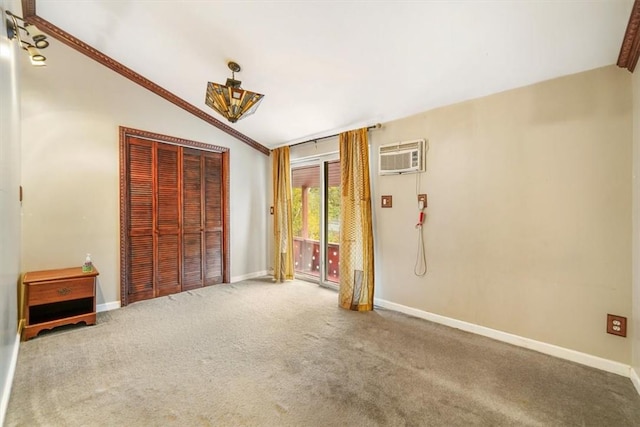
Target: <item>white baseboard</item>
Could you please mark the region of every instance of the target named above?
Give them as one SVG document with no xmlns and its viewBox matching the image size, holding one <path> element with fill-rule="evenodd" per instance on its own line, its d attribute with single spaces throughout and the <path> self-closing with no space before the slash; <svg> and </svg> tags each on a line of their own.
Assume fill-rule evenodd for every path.
<svg viewBox="0 0 640 427">
<path fill-rule="evenodd" d="M 260 271 L 243 275 L 231 277 L 231 283 L 235 283 L 240 281 L 247 280 L 260 277 L 265 276 L 268 274 L 267 270 L 262 270 L 264 271 Z"/>
<path fill-rule="evenodd" d="M 575 362 L 584 365 L 630 378 L 631 374 L 631 367 L 625 364 L 569 349 L 512 334 L 467 322 L 431 313 L 391 302 L 381 299 L 374 299 L 375 304 L 383 308 L 389 309 L 461 330 L 529 349 L 563 359 Z M 640 390 L 637 384 L 636 388 Z"/>
<path fill-rule="evenodd" d="M 2 391 L 2 395 L 0 399 L 0 426 L 4 425 L 5 418 L 10 396 L 13 380 L 17 363 L 19 350 L 20 340 L 20 332 L 16 336 L 16 337 L 7 375 L 5 383 Z"/>
<path fill-rule="evenodd" d="M 121 305 L 120 301 L 113 301 L 107 303 L 101 304 L 97 304 L 96 307 L 96 312 L 101 312 L 113 310 L 117 309 L 121 307 Z"/>
<path fill-rule="evenodd" d="M 630 372 L 630 378 L 635 388 L 639 395 L 640 393 L 640 377 L 638 374 L 637 370 L 631 367 Z"/>
</svg>

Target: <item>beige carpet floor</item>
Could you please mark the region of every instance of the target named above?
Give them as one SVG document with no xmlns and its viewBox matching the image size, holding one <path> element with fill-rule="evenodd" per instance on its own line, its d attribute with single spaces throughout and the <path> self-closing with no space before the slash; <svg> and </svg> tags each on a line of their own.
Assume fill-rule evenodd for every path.
<svg viewBox="0 0 640 427">
<path fill-rule="evenodd" d="M 22 344 L 6 420 L 7 426 L 470 426 L 635 426 L 640 425 L 640 398 L 629 379 L 386 310 L 358 313 L 338 309 L 336 292 L 298 281 L 277 285 L 266 279 L 216 286 L 133 304 L 121 309 L 99 314 L 98 325 L 72 327 L 47 333 Z"/>
</svg>

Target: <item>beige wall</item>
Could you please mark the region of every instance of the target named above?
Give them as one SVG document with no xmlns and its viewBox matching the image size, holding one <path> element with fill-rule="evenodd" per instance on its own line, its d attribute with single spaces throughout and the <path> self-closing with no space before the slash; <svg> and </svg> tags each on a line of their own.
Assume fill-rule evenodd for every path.
<svg viewBox="0 0 640 427">
<path fill-rule="evenodd" d="M 9 376 L 14 354 L 17 354 L 18 313 L 17 308 L 17 289 L 20 277 L 20 203 L 18 198 L 20 181 L 20 112 L 19 95 L 20 85 L 18 61 L 22 59 L 20 50 L 16 43 L 6 38 L 5 9 L 20 14 L 20 3 L 16 0 L 0 0 L 0 11 L 2 18 L 0 25 L 0 425 L 2 425 L 9 397 L 10 387 Z"/>
<path fill-rule="evenodd" d="M 47 49 L 48 67 L 39 69 L 31 67 L 24 70 L 23 105 L 23 166 L 22 179 L 25 195 L 23 206 L 23 271 L 80 265 L 89 251 L 99 272 L 98 304 L 119 301 L 119 165 L 118 126 L 124 126 L 229 147 L 231 166 L 231 279 L 266 271 L 267 267 L 266 243 L 268 202 L 266 195 L 269 157 L 253 149 L 196 118 L 126 79 L 59 43 L 55 42 Z"/>
<path fill-rule="evenodd" d="M 632 75 L 633 87 L 633 195 L 632 199 L 633 203 L 632 264 L 633 269 L 632 312 L 633 319 L 629 328 L 630 336 L 632 340 L 632 365 L 637 375 L 640 375 L 640 260 L 640 168 L 640 72 L 638 70 Z"/>
<path fill-rule="evenodd" d="M 370 133 L 373 151 L 383 144 L 420 138 L 428 139 L 427 173 L 419 175 L 373 176 L 377 263 L 377 298 L 625 363 L 631 363 L 631 340 L 604 333 L 607 312 L 631 317 L 631 93 L 631 78 L 627 72 L 611 66 L 439 109 L 383 125 L 384 129 Z M 425 232 L 428 272 L 424 278 L 413 274 L 417 245 L 417 232 L 414 226 L 417 214 L 416 176 L 428 198 Z M 380 195 L 393 195 L 393 209 L 380 209 Z"/>
<path fill-rule="evenodd" d="M 605 334 L 607 312 L 632 318 L 631 289 L 631 206 L 632 104 L 630 75 L 623 70 L 610 66 L 446 107 L 382 125 L 383 129 L 371 131 L 376 260 L 376 298 L 624 363 L 631 363 L 631 339 Z M 428 139 L 427 170 L 424 174 L 377 176 L 377 152 L 379 145 L 421 138 Z M 413 275 L 417 249 L 417 213 L 416 186 L 429 197 L 424 233 L 429 271 L 423 278 Z M 337 138 L 293 148 L 291 158 L 300 158 L 337 150 Z M 393 195 L 393 209 L 380 208 L 380 195 Z"/>
</svg>

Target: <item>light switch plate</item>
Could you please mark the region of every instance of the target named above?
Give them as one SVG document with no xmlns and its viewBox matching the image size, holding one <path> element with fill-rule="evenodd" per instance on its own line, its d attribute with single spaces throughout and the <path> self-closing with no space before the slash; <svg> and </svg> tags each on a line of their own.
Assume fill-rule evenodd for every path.
<svg viewBox="0 0 640 427">
<path fill-rule="evenodd" d="M 390 195 L 385 195 L 381 196 L 381 207 L 384 208 L 391 208 L 392 206 L 392 196 Z"/>
</svg>

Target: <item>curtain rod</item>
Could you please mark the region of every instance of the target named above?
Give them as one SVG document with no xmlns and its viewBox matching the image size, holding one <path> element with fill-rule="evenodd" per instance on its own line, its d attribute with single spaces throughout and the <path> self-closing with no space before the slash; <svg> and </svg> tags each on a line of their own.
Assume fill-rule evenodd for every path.
<svg viewBox="0 0 640 427">
<path fill-rule="evenodd" d="M 311 142 L 316 142 L 319 140 L 326 139 L 338 136 L 341 134 L 339 133 L 337 134 L 329 135 L 321 137 L 315 138 L 305 141 L 293 144 L 288 147 L 292 147 L 304 144 Z M 378 129 L 382 127 L 383 126 L 379 123 L 374 124 L 376 125 L 369 126 L 366 128 L 367 130 Z"/>
</svg>

